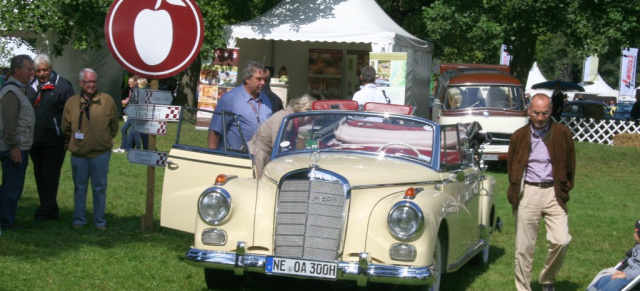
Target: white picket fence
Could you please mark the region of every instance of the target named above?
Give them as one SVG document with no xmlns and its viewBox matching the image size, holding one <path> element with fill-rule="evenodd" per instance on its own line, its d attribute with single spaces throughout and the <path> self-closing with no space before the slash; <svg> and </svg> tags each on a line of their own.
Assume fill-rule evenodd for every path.
<svg viewBox="0 0 640 291">
<path fill-rule="evenodd" d="M 583 142 L 597 143 L 604 144 L 613 145 L 613 136 L 622 133 L 640 133 L 640 125 L 632 121 L 604 120 L 598 121 L 588 118 L 562 117 L 560 121 L 562 123 L 569 127 L 573 134 L 574 139 Z"/>
</svg>

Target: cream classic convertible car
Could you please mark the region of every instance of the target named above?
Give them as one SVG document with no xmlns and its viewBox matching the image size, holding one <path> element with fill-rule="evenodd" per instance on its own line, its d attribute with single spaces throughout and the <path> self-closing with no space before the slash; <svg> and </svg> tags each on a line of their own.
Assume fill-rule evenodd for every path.
<svg viewBox="0 0 640 291">
<path fill-rule="evenodd" d="M 491 234 L 501 226 L 494 204 L 494 178 L 483 173 L 484 167 L 477 162 L 478 151 L 484 139 L 477 123 L 441 126 L 423 118 L 386 112 L 343 110 L 350 101 L 329 101 L 329 106 L 313 106 L 326 109 L 293 114 L 283 120 L 271 158 L 260 180 L 254 178 L 251 156 L 244 150 L 209 150 L 204 144 L 206 132 L 194 130 L 198 125 L 207 126 L 192 112 L 184 112 L 176 142 L 169 154 L 164 180 L 160 223 L 166 227 L 195 233 L 194 243 L 186 254 L 187 263 L 204 269 L 207 286 L 211 288 L 233 276 L 242 276 L 250 272 L 268 275 L 324 280 L 350 281 L 363 287 L 372 282 L 419 286 L 427 290 L 438 290 L 442 274 L 456 270 L 474 257 L 481 263 L 488 263 Z M 379 111 L 396 111 L 390 106 L 376 106 Z"/>
</svg>

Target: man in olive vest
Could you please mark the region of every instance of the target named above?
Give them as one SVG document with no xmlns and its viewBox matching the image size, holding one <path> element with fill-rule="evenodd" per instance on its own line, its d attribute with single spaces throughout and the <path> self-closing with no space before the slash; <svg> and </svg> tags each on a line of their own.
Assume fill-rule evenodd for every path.
<svg viewBox="0 0 640 291">
<path fill-rule="evenodd" d="M 10 75 L 0 92 L 0 161 L 2 165 L 2 182 L 0 186 L 0 228 L 4 230 L 16 228 L 15 221 L 17 210 L 18 201 L 22 193 L 28 161 L 28 154 L 33 141 L 35 118 L 33 107 L 25 94 L 25 88 L 34 74 L 33 60 L 27 55 L 17 55 L 10 60 Z"/>
</svg>

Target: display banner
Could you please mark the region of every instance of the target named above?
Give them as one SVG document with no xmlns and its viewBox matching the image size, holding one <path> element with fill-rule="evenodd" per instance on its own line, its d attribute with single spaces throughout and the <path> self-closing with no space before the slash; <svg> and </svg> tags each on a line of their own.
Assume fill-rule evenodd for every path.
<svg viewBox="0 0 640 291">
<path fill-rule="evenodd" d="M 509 65 L 511 60 L 511 56 L 507 50 L 507 46 L 503 44 L 501 47 L 500 64 L 501 65 Z"/>
<path fill-rule="evenodd" d="M 406 74 L 407 68 L 407 53 L 402 52 L 394 53 L 374 53 L 370 53 L 369 64 L 376 69 L 376 85 L 385 92 L 385 95 L 390 99 L 392 104 L 398 104 L 405 105 Z"/>
<path fill-rule="evenodd" d="M 197 119 L 196 126 L 197 129 L 208 129 L 212 114 L 210 111 L 214 111 L 219 99 L 227 92 L 237 86 L 238 66 L 239 48 L 225 48 L 214 50 L 212 59 L 206 60 L 202 62 L 200 74 L 200 79 L 198 89 L 198 104 L 197 106 L 199 110 L 196 115 Z"/>
<path fill-rule="evenodd" d="M 591 83 L 596 81 L 598 74 L 598 66 L 599 58 L 595 55 L 593 55 L 585 59 L 584 63 L 583 74 L 583 81 L 586 85 L 586 83 Z"/>
<path fill-rule="evenodd" d="M 631 48 L 622 50 L 622 56 L 620 78 L 620 83 L 619 88 L 620 96 L 634 96 L 635 92 L 635 86 L 636 72 L 638 49 L 636 48 Z"/>
</svg>

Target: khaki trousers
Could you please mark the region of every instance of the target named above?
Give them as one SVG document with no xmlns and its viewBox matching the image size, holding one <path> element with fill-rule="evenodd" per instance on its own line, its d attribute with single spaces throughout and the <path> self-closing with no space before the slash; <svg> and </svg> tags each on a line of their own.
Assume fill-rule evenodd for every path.
<svg viewBox="0 0 640 291">
<path fill-rule="evenodd" d="M 538 280 L 540 284 L 554 283 L 557 275 L 562 265 L 571 238 L 568 227 L 568 217 L 566 213 L 558 204 L 555 195 L 554 188 L 541 188 L 525 184 L 523 197 L 522 195 L 516 215 L 516 240 L 515 263 L 515 282 L 517 290 L 524 291 L 532 291 L 530 286 L 532 266 L 540 219 L 544 218 L 549 246 L 546 261 Z"/>
</svg>

